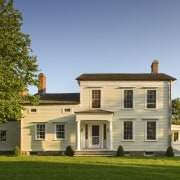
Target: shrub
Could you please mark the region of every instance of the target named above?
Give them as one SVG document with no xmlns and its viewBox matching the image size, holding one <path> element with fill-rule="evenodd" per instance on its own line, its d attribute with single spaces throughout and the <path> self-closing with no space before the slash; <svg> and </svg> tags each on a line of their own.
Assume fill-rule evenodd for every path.
<svg viewBox="0 0 180 180">
<path fill-rule="evenodd" d="M 171 157 L 175 156 L 174 155 L 174 152 L 172 146 L 170 146 L 167 148 L 166 155 L 166 156 Z"/>
<path fill-rule="evenodd" d="M 124 156 L 124 150 L 122 146 L 120 145 L 117 150 L 117 154 L 115 155 L 120 156 Z"/>
<path fill-rule="evenodd" d="M 14 150 L 14 155 L 16 156 L 20 156 L 21 155 L 21 151 L 19 147 L 20 146 L 16 146 Z"/>
<path fill-rule="evenodd" d="M 65 151 L 65 155 L 69 156 L 73 156 L 74 154 L 74 152 L 71 146 L 67 146 L 66 150 Z"/>
</svg>

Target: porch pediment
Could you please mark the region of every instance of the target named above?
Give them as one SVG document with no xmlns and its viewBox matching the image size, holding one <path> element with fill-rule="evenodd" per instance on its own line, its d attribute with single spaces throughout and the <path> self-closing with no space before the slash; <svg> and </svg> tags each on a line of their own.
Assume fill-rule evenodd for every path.
<svg viewBox="0 0 180 180">
<path fill-rule="evenodd" d="M 89 109 L 91 110 L 86 110 L 75 112 L 76 116 L 76 121 L 86 120 L 97 121 L 95 120 L 102 121 L 106 120 L 108 121 L 112 121 L 112 117 L 114 113 L 115 112 L 109 111 L 98 109 L 94 109 L 96 110 Z"/>
</svg>

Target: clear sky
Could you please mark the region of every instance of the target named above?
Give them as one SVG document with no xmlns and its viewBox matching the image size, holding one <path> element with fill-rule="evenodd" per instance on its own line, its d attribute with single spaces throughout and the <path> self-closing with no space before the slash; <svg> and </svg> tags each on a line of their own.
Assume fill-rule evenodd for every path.
<svg viewBox="0 0 180 180">
<path fill-rule="evenodd" d="M 40 72 L 43 72 L 47 77 L 47 93 L 59 93 L 80 92 L 76 77 L 83 73 L 151 73 L 151 64 L 154 59 L 159 60 L 159 72 L 168 74 L 178 79 L 174 84 L 172 90 L 172 98 L 180 97 L 180 0 L 14 0 L 15 4 L 15 8 L 22 12 L 24 18 L 23 21 L 22 32 L 30 35 L 31 42 L 31 46 L 33 50 L 33 55 L 37 56 Z M 31 88 L 30 93 L 36 93 L 37 89 Z"/>
</svg>

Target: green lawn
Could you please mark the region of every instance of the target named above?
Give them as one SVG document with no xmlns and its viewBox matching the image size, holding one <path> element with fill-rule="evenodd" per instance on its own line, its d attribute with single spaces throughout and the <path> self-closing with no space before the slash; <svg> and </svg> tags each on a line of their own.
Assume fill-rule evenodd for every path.
<svg viewBox="0 0 180 180">
<path fill-rule="evenodd" d="M 43 180 L 48 179 L 52 180 L 56 179 L 63 180 L 65 179 L 70 180 L 102 180 L 107 180 L 116 179 L 120 180 L 151 179 L 163 179 L 161 180 L 169 179 L 173 180 L 180 179 L 180 157 L 174 157 L 170 158 L 164 157 L 81 157 L 41 156 L 25 156 L 21 157 L 5 156 L 0 156 L 0 180 L 17 180 L 36 180 L 38 179 Z"/>
</svg>

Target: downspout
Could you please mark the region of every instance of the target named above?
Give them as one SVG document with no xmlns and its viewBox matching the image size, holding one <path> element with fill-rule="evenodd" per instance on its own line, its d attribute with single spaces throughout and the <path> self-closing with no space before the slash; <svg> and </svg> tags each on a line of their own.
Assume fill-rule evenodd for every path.
<svg viewBox="0 0 180 180">
<path fill-rule="evenodd" d="M 168 116 L 169 119 L 168 120 L 168 147 L 171 146 L 172 140 L 171 125 L 172 111 L 172 106 L 171 91 L 171 82 L 170 80 L 169 87 L 169 109 L 168 113 L 169 111 Z"/>
</svg>

